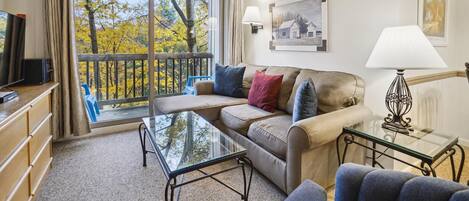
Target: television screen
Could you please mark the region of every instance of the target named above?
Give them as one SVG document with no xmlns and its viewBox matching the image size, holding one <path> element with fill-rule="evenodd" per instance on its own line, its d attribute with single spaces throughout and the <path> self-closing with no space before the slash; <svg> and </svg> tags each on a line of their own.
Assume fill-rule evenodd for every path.
<svg viewBox="0 0 469 201">
<path fill-rule="evenodd" d="M 25 20 L 23 16 L 16 16 L 0 10 L 0 88 L 3 87 L 20 82 L 24 79 L 24 71 L 22 63 L 24 58 L 25 40 Z"/>
</svg>

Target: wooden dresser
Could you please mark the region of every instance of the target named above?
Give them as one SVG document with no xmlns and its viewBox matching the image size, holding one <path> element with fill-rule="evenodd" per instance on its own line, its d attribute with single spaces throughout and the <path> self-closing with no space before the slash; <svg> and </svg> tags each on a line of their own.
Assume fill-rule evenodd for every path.
<svg viewBox="0 0 469 201">
<path fill-rule="evenodd" d="M 0 105 L 0 201 L 22 201 L 33 200 L 40 184 L 47 172 L 52 161 L 52 121 L 51 92 L 59 85 L 56 83 L 47 83 L 42 85 L 12 87 L 12 89 L 18 92 L 19 97 L 12 101 Z"/>
</svg>

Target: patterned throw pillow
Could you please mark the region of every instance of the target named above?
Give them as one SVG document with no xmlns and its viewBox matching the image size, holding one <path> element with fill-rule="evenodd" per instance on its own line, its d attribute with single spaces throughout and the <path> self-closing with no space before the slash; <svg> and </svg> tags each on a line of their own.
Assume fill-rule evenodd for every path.
<svg viewBox="0 0 469 201">
<path fill-rule="evenodd" d="M 254 77 L 248 97 L 248 104 L 262 109 L 269 112 L 274 112 L 276 108 L 279 94 L 282 83 L 283 75 L 274 75 L 272 76 L 264 74 L 266 73 L 257 71 Z"/>
<path fill-rule="evenodd" d="M 318 101 L 318 100 L 314 84 L 313 84 L 312 80 L 304 80 L 298 88 L 295 97 L 293 112 L 292 117 L 293 122 L 300 121 L 300 120 L 316 116 L 317 115 Z"/>
<path fill-rule="evenodd" d="M 216 94 L 233 97 L 241 98 L 244 96 L 243 91 L 243 78 L 245 67 L 222 66 L 221 64 L 216 64 L 215 75 L 214 89 L 214 93 Z"/>
</svg>

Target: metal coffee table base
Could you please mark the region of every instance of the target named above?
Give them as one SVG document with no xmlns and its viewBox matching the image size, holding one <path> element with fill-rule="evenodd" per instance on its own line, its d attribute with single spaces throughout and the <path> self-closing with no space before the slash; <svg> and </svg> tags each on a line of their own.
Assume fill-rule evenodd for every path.
<svg viewBox="0 0 469 201">
<path fill-rule="evenodd" d="M 238 163 L 233 166 L 216 172 L 210 173 L 204 171 L 200 169 L 205 167 L 195 167 L 194 170 L 178 174 L 169 174 L 163 171 L 165 176 L 167 180 L 165 190 L 165 201 L 173 201 L 175 196 L 175 190 L 183 186 L 205 179 L 210 178 L 229 189 L 237 194 L 241 196 L 241 200 L 248 200 L 252 177 L 253 172 L 252 163 L 248 158 L 243 155 L 233 159 Z M 228 184 L 214 177 L 219 174 L 234 170 L 239 168 L 242 170 L 243 178 L 243 188 L 242 192 L 241 192 Z M 139 127 L 139 134 L 143 156 L 143 166 L 146 167 L 147 165 L 147 159 L 146 157 L 147 153 L 154 153 L 156 156 L 161 167 L 163 163 L 157 152 L 158 149 L 155 148 L 151 142 L 150 144 L 155 151 L 151 151 L 146 149 L 146 136 L 148 132 L 143 122 Z M 181 183 L 177 183 L 177 177 L 193 171 L 197 171 L 204 175 L 188 181 L 184 181 Z M 248 176 L 246 173 L 246 166 L 252 168 Z M 219 161 L 220 163 L 225 161 Z"/>
</svg>

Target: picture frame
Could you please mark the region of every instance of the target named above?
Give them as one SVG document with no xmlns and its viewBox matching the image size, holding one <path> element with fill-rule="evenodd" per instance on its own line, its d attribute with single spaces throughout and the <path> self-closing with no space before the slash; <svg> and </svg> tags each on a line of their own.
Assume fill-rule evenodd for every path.
<svg viewBox="0 0 469 201">
<path fill-rule="evenodd" d="M 424 33 L 433 45 L 437 47 L 440 46 L 448 46 L 449 32 L 450 0 L 418 0 L 418 24 L 421 28 Z"/>
<path fill-rule="evenodd" d="M 277 51 L 299 51 L 326 52 L 328 49 L 328 11 L 327 0 L 278 0 L 269 6 L 272 17 L 272 39 L 270 42 L 270 49 Z"/>
</svg>

